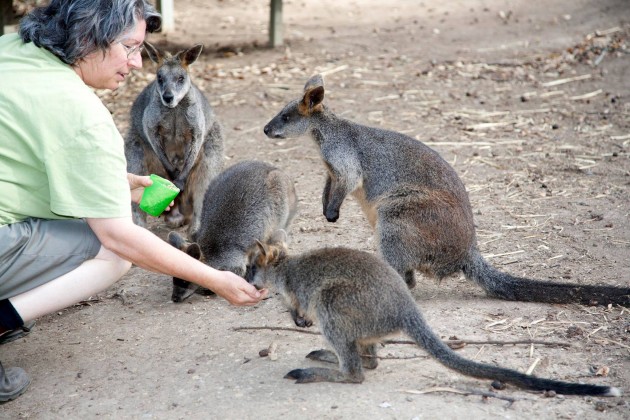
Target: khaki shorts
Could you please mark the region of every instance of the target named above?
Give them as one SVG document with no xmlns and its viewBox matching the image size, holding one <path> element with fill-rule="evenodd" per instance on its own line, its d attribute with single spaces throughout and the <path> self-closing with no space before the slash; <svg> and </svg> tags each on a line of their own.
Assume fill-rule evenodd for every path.
<svg viewBox="0 0 630 420">
<path fill-rule="evenodd" d="M 24 221 L 0 227 L 0 300 L 9 298 L 18 295 L 57 278 L 75 269 L 85 261 L 94 258 L 100 250 L 101 245 L 98 239 L 84 219 L 52 220 L 29 218 Z"/>
</svg>

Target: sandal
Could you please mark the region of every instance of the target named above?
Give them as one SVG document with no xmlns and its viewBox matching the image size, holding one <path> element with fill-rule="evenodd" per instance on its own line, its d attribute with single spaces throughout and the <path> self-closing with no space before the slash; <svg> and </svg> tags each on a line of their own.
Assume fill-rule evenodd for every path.
<svg viewBox="0 0 630 420">
<path fill-rule="evenodd" d="M 0 345 L 9 343 L 16 340 L 28 335 L 35 324 L 35 321 L 31 321 L 18 328 L 4 332 L 0 337 Z"/>
</svg>

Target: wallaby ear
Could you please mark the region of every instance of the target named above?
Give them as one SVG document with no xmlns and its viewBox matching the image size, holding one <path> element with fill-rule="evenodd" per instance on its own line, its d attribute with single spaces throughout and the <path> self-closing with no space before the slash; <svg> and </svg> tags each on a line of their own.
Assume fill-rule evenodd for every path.
<svg viewBox="0 0 630 420">
<path fill-rule="evenodd" d="M 186 253 L 192 257 L 198 260 L 202 259 L 201 258 L 201 251 L 199 245 L 196 243 L 191 243 L 186 250 Z"/>
<path fill-rule="evenodd" d="M 288 236 L 287 232 L 283 229 L 279 229 L 275 231 L 274 231 L 269 240 L 269 243 L 276 244 L 283 246 L 288 242 Z"/>
<path fill-rule="evenodd" d="M 307 90 L 304 94 L 302 101 L 298 105 L 298 111 L 301 115 L 308 116 L 314 113 L 322 110 L 322 104 L 324 97 L 324 86 L 317 86 Z"/>
<path fill-rule="evenodd" d="M 185 246 L 185 242 L 184 240 L 179 233 L 178 233 L 174 231 L 170 231 L 167 237 L 167 242 L 168 240 L 169 244 L 176 248 L 180 250 L 184 250 Z"/>
<path fill-rule="evenodd" d="M 304 93 L 311 89 L 317 87 L 324 87 L 323 76 L 322 78 L 321 74 L 317 74 L 313 76 L 306 82 L 304 89 Z"/>
<path fill-rule="evenodd" d="M 256 240 L 256 245 L 258 249 L 262 256 L 266 257 L 267 253 L 267 249 L 265 245 L 266 244 L 264 244 L 258 240 Z"/>
<path fill-rule="evenodd" d="M 159 65 L 161 65 L 162 62 L 164 57 L 161 51 L 159 50 L 151 44 L 146 41 L 143 43 L 148 55 L 151 60 Z"/>
<path fill-rule="evenodd" d="M 196 61 L 200 55 L 203 48 L 203 44 L 197 44 L 191 48 L 181 52 L 178 55 L 183 67 L 187 67 Z"/>
</svg>

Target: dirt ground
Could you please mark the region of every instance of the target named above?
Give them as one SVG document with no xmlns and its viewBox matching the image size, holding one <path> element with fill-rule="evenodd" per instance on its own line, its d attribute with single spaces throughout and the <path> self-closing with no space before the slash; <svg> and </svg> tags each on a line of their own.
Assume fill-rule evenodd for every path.
<svg viewBox="0 0 630 420">
<path fill-rule="evenodd" d="M 149 41 L 172 50 L 203 42 L 206 52 L 191 68 L 196 83 L 205 91 L 225 129 L 227 166 L 246 158 L 270 161 L 295 178 L 300 210 L 289 232 L 293 254 L 323 246 L 341 245 L 374 251 L 371 231 L 355 200 L 345 201 L 338 223 L 328 223 L 320 212 L 324 170 L 311 139 L 268 140 L 261 129 L 289 100 L 299 97 L 306 79 L 317 71 L 325 75 L 327 105 L 339 115 L 361 123 L 401 131 L 435 148 L 453 165 L 466 184 L 475 213 L 480 250 L 496 266 L 511 273 L 561 282 L 629 284 L 630 278 L 630 3 L 626 0 L 504 0 L 284 1 L 285 47 L 266 49 L 269 1 L 191 0 L 175 2 L 176 33 L 149 35 Z M 623 308 L 510 302 L 487 298 L 481 289 L 460 276 L 437 282 L 419 277 L 413 294 L 431 326 L 445 339 L 455 336 L 470 341 L 536 340 L 564 343 L 560 346 L 469 344 L 457 351 L 469 358 L 559 379 L 618 386 L 627 393 L 620 398 L 550 397 L 509 386 L 492 397 L 462 394 L 469 391 L 490 391 L 490 381 L 462 376 L 440 365 L 415 345 L 387 344 L 380 349 L 380 366 L 360 385 L 322 384 L 296 385 L 282 377 L 291 369 L 316 364 L 303 357 L 310 351 L 326 345 L 320 335 L 282 329 L 295 327 L 278 298 L 273 297 L 252 308 L 232 307 L 220 298 L 196 295 L 182 304 L 170 303 L 171 278 L 134 268 L 111 289 L 76 306 L 42 318 L 28 337 L 0 347 L 3 365 L 24 367 L 34 379 L 27 394 L 0 407 L 0 418 L 105 418 L 162 419 L 195 418 L 264 419 L 281 418 L 379 419 L 468 418 L 630 419 L 630 311 Z M 127 130 L 131 101 L 153 76 L 156 67 L 147 60 L 144 67 L 116 92 L 99 92 L 123 133 Z M 277 346 L 277 361 L 258 354 L 273 343 Z M 163 238 L 169 230 L 157 219 L 151 228 Z"/>
</svg>

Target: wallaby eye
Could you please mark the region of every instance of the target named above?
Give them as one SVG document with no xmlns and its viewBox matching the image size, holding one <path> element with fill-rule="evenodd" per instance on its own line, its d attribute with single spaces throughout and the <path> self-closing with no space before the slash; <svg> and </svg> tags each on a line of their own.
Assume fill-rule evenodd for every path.
<svg viewBox="0 0 630 420">
<path fill-rule="evenodd" d="M 185 77 L 181 76 L 178 78 L 178 82 L 180 83 L 184 82 L 184 78 Z"/>
<path fill-rule="evenodd" d="M 160 75 L 158 75 L 157 78 L 158 83 L 161 84 L 163 83 L 163 77 Z"/>
<path fill-rule="evenodd" d="M 290 116 L 288 114 L 284 114 L 282 117 L 282 121 L 284 122 L 288 122 L 290 120 Z"/>
<path fill-rule="evenodd" d="M 253 265 L 248 265 L 246 266 L 246 270 L 244 278 L 249 282 L 251 283 L 254 279 L 257 269 L 255 264 L 251 264 Z"/>
</svg>

